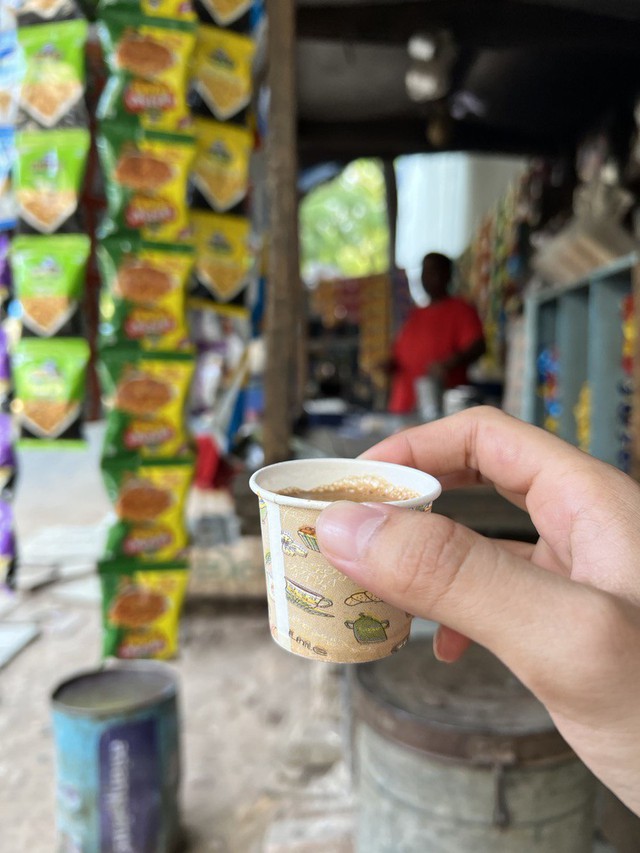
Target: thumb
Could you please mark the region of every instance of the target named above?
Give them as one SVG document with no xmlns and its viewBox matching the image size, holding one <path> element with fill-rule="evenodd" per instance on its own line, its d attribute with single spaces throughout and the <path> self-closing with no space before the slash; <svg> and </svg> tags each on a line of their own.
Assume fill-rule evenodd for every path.
<svg viewBox="0 0 640 853">
<path fill-rule="evenodd" d="M 582 663 L 590 666 L 607 651 L 610 641 L 602 643 L 602 634 L 610 635 L 616 602 L 607 594 L 544 570 L 501 548 L 498 544 L 442 516 L 405 510 L 387 505 L 337 502 L 320 513 L 316 526 L 320 548 L 332 565 L 387 602 L 419 616 L 434 619 L 486 646 L 505 662 L 535 692 L 551 700 L 564 673 L 575 676 Z M 587 649 L 600 643 L 589 662 Z"/>
</svg>

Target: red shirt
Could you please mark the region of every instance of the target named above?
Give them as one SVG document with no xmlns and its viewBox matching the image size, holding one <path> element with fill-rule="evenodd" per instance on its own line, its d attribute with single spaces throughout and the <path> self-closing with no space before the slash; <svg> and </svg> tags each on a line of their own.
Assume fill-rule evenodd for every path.
<svg viewBox="0 0 640 853">
<path fill-rule="evenodd" d="M 482 325 L 475 308 L 461 298 L 447 297 L 424 308 L 417 308 L 412 311 L 397 337 L 393 351 L 396 370 L 393 378 L 389 409 L 392 413 L 407 413 L 414 410 L 416 403 L 414 384 L 416 379 L 426 375 L 433 363 L 442 361 L 466 349 L 483 337 Z M 444 387 L 450 388 L 467 382 L 466 366 L 462 365 L 449 370 Z"/>
</svg>

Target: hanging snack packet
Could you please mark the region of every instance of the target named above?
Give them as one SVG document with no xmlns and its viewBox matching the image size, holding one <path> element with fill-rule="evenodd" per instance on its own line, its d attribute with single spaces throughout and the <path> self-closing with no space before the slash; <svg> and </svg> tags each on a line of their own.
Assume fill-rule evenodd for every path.
<svg viewBox="0 0 640 853">
<path fill-rule="evenodd" d="M 106 405 L 111 408 L 107 418 L 107 426 L 103 451 L 106 458 L 137 450 L 145 457 L 173 457 L 186 452 L 189 445 L 184 423 L 184 411 L 194 368 L 193 357 L 186 353 L 148 353 L 136 348 L 107 348 L 101 352 L 101 368 Z"/>
<path fill-rule="evenodd" d="M 183 241 L 188 235 L 188 215 L 186 193 L 189 173 L 195 149 L 193 137 L 138 130 L 132 131 L 131 125 L 103 122 L 98 144 L 106 184 L 107 206 L 107 220 L 103 227 L 107 234 L 115 231 L 136 232 L 145 240 L 164 242 Z"/>
<path fill-rule="evenodd" d="M 6 584 L 9 588 L 13 588 L 15 583 L 16 559 L 16 547 L 14 527 L 14 516 L 13 509 L 10 503 L 5 500 L 0 499 L 0 583 Z"/>
<path fill-rule="evenodd" d="M 194 211 L 191 216 L 196 248 L 196 277 L 218 301 L 227 302 L 237 295 L 251 280 L 255 272 L 255 254 L 252 249 L 250 240 L 251 232 L 249 220 L 241 217 L 219 215 L 206 212 Z"/>
<path fill-rule="evenodd" d="M 52 236 L 26 235 L 16 237 L 11 248 L 11 259 L 15 296 L 21 307 L 21 319 L 25 330 L 39 337 L 49 337 L 62 333 L 71 334 L 74 330 L 72 320 L 84 295 L 85 271 L 91 247 L 89 236 L 78 234 L 64 234 Z"/>
<path fill-rule="evenodd" d="M 203 25 L 199 28 L 193 66 L 194 88 L 196 93 L 215 118 L 222 122 L 239 115 L 249 104 L 252 96 L 252 67 L 255 45 L 251 38 L 211 26 Z"/>
<path fill-rule="evenodd" d="M 13 229 L 16 224 L 15 202 L 11 184 L 11 177 L 16 153 L 14 128 L 8 127 L 0 127 L 0 231 Z M 0 272 L 2 268 L 2 247 L 0 243 Z"/>
<path fill-rule="evenodd" d="M 12 285 L 11 270 L 9 260 L 9 254 L 11 243 L 10 236 L 6 231 L 0 234 L 0 304 L 3 304 L 10 296 L 12 289 Z"/>
<path fill-rule="evenodd" d="M 185 294 L 190 272 L 193 265 L 193 250 L 189 247 L 145 243 L 139 238 L 109 237 L 98 246 L 98 263 L 103 284 L 100 301 L 100 339 L 103 346 L 126 344 L 140 345 L 141 349 L 171 351 L 189 348 L 189 334 L 185 317 Z"/>
<path fill-rule="evenodd" d="M 193 458 L 160 460 L 141 460 L 137 454 L 102 460 L 102 469 L 107 492 L 114 505 L 118 520 L 107 535 L 106 553 L 108 558 L 131 557 L 147 560 L 160 560 L 173 559 L 184 553 L 187 543 L 187 535 L 184 518 L 186 501 L 194 466 Z"/>
<path fill-rule="evenodd" d="M 76 128 L 50 131 L 23 131 L 16 136 L 17 156 L 14 171 L 14 186 L 18 215 L 25 223 L 38 232 L 49 234 L 59 229 L 76 211 L 84 175 L 91 134 L 86 129 Z"/>
<path fill-rule="evenodd" d="M 21 87 L 25 69 L 24 54 L 18 42 L 15 30 L 4 32 L 0 31 L 0 126 L 13 127 L 17 120 Z"/>
<path fill-rule="evenodd" d="M 128 4 L 106 7 L 98 28 L 104 52 L 111 75 L 100 101 L 98 109 L 98 118 L 105 119 L 134 120 L 145 129 L 173 132 L 188 128 L 190 120 L 187 98 L 189 65 L 195 44 L 195 25 L 187 22 L 165 20 L 142 15 Z"/>
<path fill-rule="evenodd" d="M 5 325 L 0 326 L 0 408 L 4 411 L 8 406 L 12 392 L 12 383 L 11 358 L 9 338 Z"/>
<path fill-rule="evenodd" d="M 23 27 L 18 30 L 18 37 L 24 52 L 27 68 L 21 91 L 20 104 L 25 115 L 42 127 L 51 128 L 64 122 L 65 126 L 81 126 L 86 124 L 86 112 L 83 101 L 85 86 L 85 47 L 89 27 L 86 21 L 78 19 L 59 23 Z"/>
<path fill-rule="evenodd" d="M 220 27 L 229 27 L 231 24 L 237 26 L 241 20 L 248 25 L 249 14 L 254 4 L 254 0 L 201 0 L 202 5 L 215 24 Z"/>
<path fill-rule="evenodd" d="M 2 411 L 0 414 L 0 500 L 10 500 L 13 494 L 13 488 L 15 483 L 16 473 L 16 458 L 14 446 L 13 424 L 11 415 Z"/>
<path fill-rule="evenodd" d="M 236 126 L 197 118 L 195 123 L 196 143 L 196 154 L 192 172 L 192 182 L 208 206 L 219 212 L 229 211 L 246 197 L 249 183 L 249 165 L 253 144 L 253 136 L 249 130 Z"/>
<path fill-rule="evenodd" d="M 58 338 L 51 340 L 28 338 L 18 342 L 13 360 L 13 377 L 15 388 L 15 397 L 12 407 L 24 439 L 80 439 L 81 415 L 85 391 L 85 375 L 90 356 L 89 346 L 86 340 L 78 338 Z"/>
<path fill-rule="evenodd" d="M 197 21 L 197 15 L 191 0 L 100 0 L 98 7 L 101 18 L 109 14 L 108 10 L 114 7 L 148 17 L 155 17 L 173 21 L 182 21 L 193 22 Z"/>
<path fill-rule="evenodd" d="M 102 587 L 103 657 L 116 657 L 126 659 L 150 658 L 163 659 L 174 657 L 177 651 L 179 619 L 186 590 L 188 577 L 187 563 L 178 561 L 147 564 L 143 566 L 131 559 L 101 561 L 98 568 Z"/>
<path fill-rule="evenodd" d="M 64 21 L 81 17 L 81 12 L 75 0 L 13 0 L 17 3 L 18 23 L 21 27 L 53 21 Z"/>
</svg>

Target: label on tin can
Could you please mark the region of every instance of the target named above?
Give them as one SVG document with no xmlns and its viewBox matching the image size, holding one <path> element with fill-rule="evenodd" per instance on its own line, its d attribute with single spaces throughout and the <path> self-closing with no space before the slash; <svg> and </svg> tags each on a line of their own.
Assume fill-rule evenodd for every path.
<svg viewBox="0 0 640 853">
<path fill-rule="evenodd" d="M 102 734 L 99 747 L 100 769 L 99 803 L 101 838 L 101 850 L 110 853 L 136 853 L 159 849 L 159 832 L 162 825 L 162 782 L 159 761 L 159 747 L 156 720 L 146 719 L 111 727 Z"/>
</svg>

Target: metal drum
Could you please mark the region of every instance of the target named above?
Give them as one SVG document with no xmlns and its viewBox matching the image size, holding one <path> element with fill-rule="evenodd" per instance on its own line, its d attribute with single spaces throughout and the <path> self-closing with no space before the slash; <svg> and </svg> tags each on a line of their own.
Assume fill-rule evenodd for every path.
<svg viewBox="0 0 640 853">
<path fill-rule="evenodd" d="M 77 675 L 61 684 L 53 693 L 53 724 L 57 763 L 56 816 L 58 834 L 57 853 L 173 853 L 179 842 L 178 792 L 180 769 L 176 679 L 171 668 L 155 661 L 115 663 L 102 669 Z"/>
<path fill-rule="evenodd" d="M 480 647 L 472 647 L 458 664 L 446 665 L 434 659 L 429 638 L 413 641 L 398 655 L 356 667 L 353 685 L 355 775 L 358 791 L 357 852 L 365 853 L 592 853 L 594 779 L 557 732 L 546 710 L 498 660 Z"/>
</svg>

